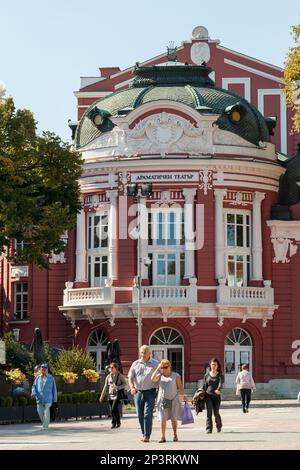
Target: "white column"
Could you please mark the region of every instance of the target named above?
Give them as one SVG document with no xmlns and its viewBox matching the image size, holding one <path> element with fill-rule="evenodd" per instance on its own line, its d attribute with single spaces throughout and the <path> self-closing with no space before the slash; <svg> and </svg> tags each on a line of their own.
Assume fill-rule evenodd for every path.
<svg viewBox="0 0 300 470">
<path fill-rule="evenodd" d="M 225 239 L 224 232 L 223 209 L 223 200 L 226 194 L 226 189 L 214 189 L 215 203 L 215 275 L 216 279 L 223 279 L 226 277 L 225 264 Z"/>
<path fill-rule="evenodd" d="M 263 280 L 262 265 L 262 234 L 261 211 L 261 204 L 265 197 L 265 193 L 255 192 L 253 196 L 253 202 L 252 225 L 252 279 L 255 280 Z"/>
<path fill-rule="evenodd" d="M 182 192 L 185 199 L 184 210 L 184 223 L 185 245 L 185 267 L 184 278 L 191 278 L 195 277 L 195 237 L 196 235 L 194 231 L 194 198 L 196 194 L 196 188 L 184 188 Z"/>
<path fill-rule="evenodd" d="M 108 222 L 109 245 L 108 250 L 109 251 L 108 268 L 109 277 L 112 281 L 117 279 L 118 266 L 117 265 L 118 261 L 117 256 L 117 205 L 118 190 L 109 190 L 105 192 L 107 197 L 110 201 L 110 206 Z"/>
<path fill-rule="evenodd" d="M 86 219 L 84 209 L 81 209 L 77 215 L 76 236 L 76 277 L 75 282 L 87 282 L 86 271 L 86 239 L 85 235 L 86 231 Z"/>
<path fill-rule="evenodd" d="M 140 212 L 139 214 L 140 236 L 140 259 L 141 267 L 140 265 L 141 273 L 141 279 L 148 279 L 148 266 L 144 263 L 144 259 L 148 256 L 148 211 L 146 205 L 146 197 L 140 197 L 140 207 L 138 208 Z M 139 262 L 139 260 L 136 261 Z"/>
</svg>

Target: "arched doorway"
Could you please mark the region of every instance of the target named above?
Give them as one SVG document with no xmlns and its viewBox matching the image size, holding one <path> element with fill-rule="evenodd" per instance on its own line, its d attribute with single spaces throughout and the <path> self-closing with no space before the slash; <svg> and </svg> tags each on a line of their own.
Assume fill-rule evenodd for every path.
<svg viewBox="0 0 300 470">
<path fill-rule="evenodd" d="M 161 328 L 153 333 L 150 339 L 150 345 L 153 357 L 159 361 L 163 359 L 167 359 L 171 362 L 173 371 L 178 373 L 184 381 L 184 343 L 182 335 L 176 330 L 172 328 Z"/>
<path fill-rule="evenodd" d="M 109 340 L 105 333 L 100 329 L 95 329 L 90 335 L 87 342 L 87 350 L 94 360 L 96 364 L 97 371 L 99 372 L 104 371 L 104 361 L 106 349 L 107 344 Z"/>
<path fill-rule="evenodd" d="M 244 330 L 240 328 L 235 328 L 225 337 L 225 355 L 224 353 L 225 361 L 224 365 L 225 379 L 225 387 L 230 388 L 235 387 L 236 383 L 235 381 L 237 375 L 240 370 L 242 364 L 248 364 L 249 370 L 252 373 L 252 341 L 250 335 Z"/>
</svg>

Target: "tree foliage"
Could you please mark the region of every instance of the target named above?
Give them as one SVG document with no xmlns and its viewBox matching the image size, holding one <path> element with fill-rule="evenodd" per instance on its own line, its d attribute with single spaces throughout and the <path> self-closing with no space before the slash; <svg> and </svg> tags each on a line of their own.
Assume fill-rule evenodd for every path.
<svg viewBox="0 0 300 470">
<path fill-rule="evenodd" d="M 284 89 L 286 97 L 287 105 L 292 109 L 293 113 L 292 119 L 293 123 L 292 131 L 296 133 L 296 132 L 300 132 L 300 24 L 292 27 L 293 37 L 294 35 L 295 46 L 291 47 L 286 59 L 285 63 L 284 74 L 284 80 L 285 84 Z"/>
<path fill-rule="evenodd" d="M 32 374 L 33 370 L 34 364 L 33 354 L 22 344 L 16 340 L 14 335 L 11 331 L 7 333 L 5 333 L 1 339 L 5 342 L 6 352 L 6 366 L 10 368 L 19 368 L 23 372 L 27 373 Z"/>
<path fill-rule="evenodd" d="M 64 372 L 72 372 L 81 375 L 84 369 L 95 369 L 95 365 L 94 361 L 90 355 L 86 352 L 77 347 L 73 347 L 72 349 L 66 350 L 61 352 L 56 363 L 53 367 L 54 368 L 54 372 L 58 375 Z"/>
<path fill-rule="evenodd" d="M 0 101 L 0 255 L 3 250 L 10 260 L 19 263 L 25 262 L 34 263 L 42 267 L 46 267 L 45 256 L 53 252 L 58 253 L 64 250 L 64 243 L 61 239 L 61 235 L 75 224 L 77 213 L 80 207 L 78 179 L 81 173 L 81 157 L 79 153 L 71 150 L 69 146 L 53 133 L 47 132 L 41 136 L 37 134 L 36 123 L 32 113 L 25 109 L 16 110 L 12 99 L 8 98 Z M 23 248 L 12 252 L 9 249 L 11 239 L 25 242 Z"/>
</svg>

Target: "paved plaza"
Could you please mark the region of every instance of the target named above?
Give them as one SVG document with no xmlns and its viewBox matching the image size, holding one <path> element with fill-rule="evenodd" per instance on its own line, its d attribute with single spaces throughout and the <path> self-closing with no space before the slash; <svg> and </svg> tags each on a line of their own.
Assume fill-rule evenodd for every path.
<svg viewBox="0 0 300 470">
<path fill-rule="evenodd" d="M 141 443 L 137 418 L 134 412 L 125 413 L 120 429 L 110 429 L 110 419 L 89 419 L 77 421 L 54 422 L 48 432 L 43 432 L 39 424 L 34 423 L 0 426 L 0 449 L 57 450 L 85 450 L 90 449 L 107 451 L 111 449 L 118 450 L 184 450 L 218 449 L 222 450 L 251 449 L 270 449 L 300 450 L 300 407 L 294 399 L 281 401 L 253 401 L 249 414 L 243 414 L 237 403 L 224 402 L 221 411 L 223 422 L 223 428 L 221 433 L 205 434 L 205 412 L 195 417 L 195 424 L 180 426 L 178 432 L 179 442 L 172 442 L 172 434 L 168 423 L 167 442 L 163 444 L 158 444 L 159 434 L 159 424 L 155 415 L 154 422 L 154 428 L 150 443 Z"/>
</svg>

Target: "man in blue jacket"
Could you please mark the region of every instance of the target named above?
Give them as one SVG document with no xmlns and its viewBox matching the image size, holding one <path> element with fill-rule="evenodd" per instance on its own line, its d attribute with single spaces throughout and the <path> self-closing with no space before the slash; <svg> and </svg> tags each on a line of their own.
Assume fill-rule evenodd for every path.
<svg viewBox="0 0 300 470">
<path fill-rule="evenodd" d="M 33 384 L 32 389 L 32 396 L 36 397 L 37 406 L 37 410 L 42 423 L 43 430 L 47 430 L 49 425 L 50 417 L 50 408 L 53 402 L 57 402 L 57 392 L 55 380 L 53 376 L 49 373 L 48 368 L 48 364 L 45 363 L 41 365 L 41 375 L 37 376 Z"/>
</svg>

